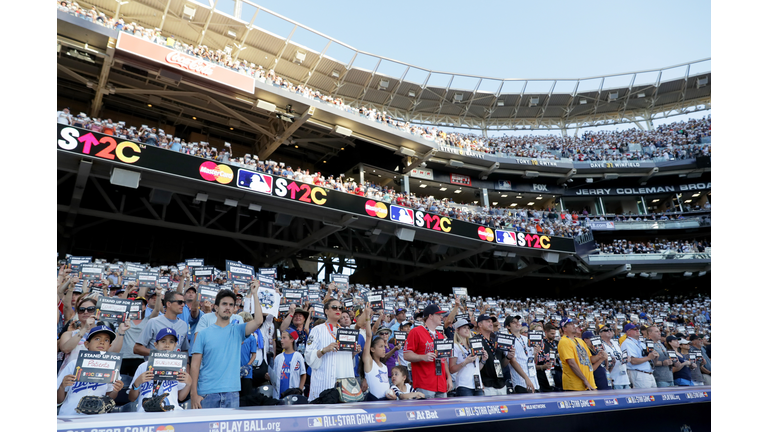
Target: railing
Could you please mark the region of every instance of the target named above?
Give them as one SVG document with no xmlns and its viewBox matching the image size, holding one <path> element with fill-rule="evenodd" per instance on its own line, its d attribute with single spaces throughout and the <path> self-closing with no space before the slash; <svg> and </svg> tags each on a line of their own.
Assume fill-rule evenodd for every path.
<svg viewBox="0 0 768 432">
<path fill-rule="evenodd" d="M 589 260 L 590 264 L 595 263 L 625 263 L 635 261 L 672 260 L 711 260 L 711 253 L 707 252 L 703 253 L 677 253 L 672 251 L 671 252 L 642 254 L 598 254 L 589 256 Z"/>
<path fill-rule="evenodd" d="M 639 230 L 662 229 L 676 229 L 697 228 L 708 224 L 704 224 L 700 219 L 696 218 L 697 219 L 691 219 L 672 221 L 628 221 L 614 222 L 614 228 L 600 228 L 599 226 L 604 224 L 606 221 L 594 221 L 597 227 L 593 226 L 593 220 L 586 224 L 596 230 Z"/>
</svg>

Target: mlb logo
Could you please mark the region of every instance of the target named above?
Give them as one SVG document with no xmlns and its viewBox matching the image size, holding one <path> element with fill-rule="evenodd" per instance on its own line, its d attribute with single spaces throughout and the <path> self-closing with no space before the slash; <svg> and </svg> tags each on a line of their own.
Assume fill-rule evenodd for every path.
<svg viewBox="0 0 768 432">
<path fill-rule="evenodd" d="M 209 429 L 218 429 L 219 427 L 219 422 L 212 422 L 214 423 L 209 423 Z"/>
<path fill-rule="evenodd" d="M 405 224 L 414 225 L 414 211 L 409 208 L 400 207 L 395 205 L 390 205 L 390 216 L 392 221 L 396 221 Z"/>
<path fill-rule="evenodd" d="M 461 417 L 466 416 L 466 413 L 464 408 L 458 408 L 460 409 L 455 409 L 455 412 L 457 416 Z"/>
<path fill-rule="evenodd" d="M 273 177 L 269 175 L 243 169 L 239 169 L 238 174 L 237 187 L 271 195 L 273 184 Z"/>
<path fill-rule="evenodd" d="M 416 416 L 414 411 L 409 411 L 411 412 L 407 412 L 407 419 L 410 420 L 416 420 Z"/>
<path fill-rule="evenodd" d="M 558 407 L 563 409 L 566 408 L 565 403 L 563 401 L 559 401 L 558 403 Z"/>
<path fill-rule="evenodd" d="M 315 417 L 311 418 L 308 418 L 308 427 L 322 427 L 322 418 L 320 417 Z"/>
<path fill-rule="evenodd" d="M 526 411 L 527 409 L 525 404 L 521 404 L 521 407 L 523 411 Z"/>
</svg>

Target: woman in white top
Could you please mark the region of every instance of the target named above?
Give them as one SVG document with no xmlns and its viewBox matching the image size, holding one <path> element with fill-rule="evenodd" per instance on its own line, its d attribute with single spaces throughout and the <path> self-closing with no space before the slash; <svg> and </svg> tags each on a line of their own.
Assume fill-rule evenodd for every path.
<svg viewBox="0 0 768 432">
<path fill-rule="evenodd" d="M 386 354 L 388 346 L 386 341 L 382 336 L 377 336 L 371 340 L 372 333 L 370 320 L 366 320 L 366 341 L 363 349 L 361 365 L 367 382 L 369 391 L 366 400 L 371 401 L 385 399 L 390 386 L 388 375 L 388 368 L 382 359 Z"/>
<path fill-rule="evenodd" d="M 471 354 L 471 348 L 469 342 L 473 325 L 462 318 L 455 322 L 454 345 L 454 349 L 453 356 L 450 358 L 449 365 L 450 374 L 454 374 L 454 379 L 457 396 L 484 396 L 482 380 L 480 378 L 480 369 L 487 360 L 488 356 L 487 352 L 483 350 L 482 358 Z"/>
</svg>

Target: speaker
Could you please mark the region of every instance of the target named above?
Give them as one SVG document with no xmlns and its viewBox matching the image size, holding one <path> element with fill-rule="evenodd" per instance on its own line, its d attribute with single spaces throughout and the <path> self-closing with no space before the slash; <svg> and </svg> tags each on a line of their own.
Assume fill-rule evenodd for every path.
<svg viewBox="0 0 768 432">
<path fill-rule="evenodd" d="M 110 178 L 110 183 L 116 185 L 137 189 L 139 185 L 141 174 L 140 172 L 131 171 L 114 167 L 112 171 Z"/>
<path fill-rule="evenodd" d="M 172 192 L 156 189 L 152 189 L 150 192 L 149 199 L 150 203 L 154 204 L 165 205 L 169 204 L 172 196 Z"/>
<path fill-rule="evenodd" d="M 414 238 L 415 234 L 415 230 L 404 228 L 397 228 L 395 231 L 395 235 L 396 235 L 398 239 L 405 241 L 412 242 Z"/>
</svg>

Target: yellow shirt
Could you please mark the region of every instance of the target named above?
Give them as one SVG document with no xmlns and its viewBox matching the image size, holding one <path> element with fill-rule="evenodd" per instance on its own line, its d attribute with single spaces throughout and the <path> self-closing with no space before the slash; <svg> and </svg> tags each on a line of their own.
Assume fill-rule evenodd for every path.
<svg viewBox="0 0 768 432">
<path fill-rule="evenodd" d="M 572 339 L 567 337 L 562 337 L 558 345 L 558 352 L 560 357 L 563 373 L 562 378 L 563 390 L 586 390 L 586 386 L 575 374 L 567 362 L 567 359 L 574 359 L 578 364 L 581 374 L 585 376 L 592 387 L 596 388 L 590 360 L 589 349 L 583 340 L 579 338 Z"/>
</svg>

